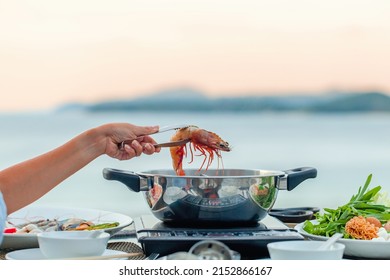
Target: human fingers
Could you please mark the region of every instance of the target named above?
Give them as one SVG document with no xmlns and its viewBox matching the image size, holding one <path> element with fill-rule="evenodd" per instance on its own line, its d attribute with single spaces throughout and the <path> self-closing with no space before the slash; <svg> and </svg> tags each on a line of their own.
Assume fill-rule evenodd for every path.
<svg viewBox="0 0 390 280">
<path fill-rule="evenodd" d="M 161 147 L 156 148 L 153 144 L 149 143 L 144 143 L 143 146 L 143 153 L 149 155 L 150 155 L 157 152 L 157 153 L 160 152 Z"/>
<path fill-rule="evenodd" d="M 148 144 L 152 144 L 150 145 L 146 145 L 149 147 L 146 149 L 152 153 L 156 152 L 160 152 L 161 148 L 162 147 L 156 147 L 153 145 L 158 143 L 151 137 L 152 136 L 146 135 L 141 138 L 140 136 L 137 140 L 144 146 L 144 151 L 145 149 L 145 145 Z"/>
<path fill-rule="evenodd" d="M 144 149 L 142 145 L 136 140 L 135 140 L 131 142 L 130 145 L 134 152 L 136 157 L 139 157 L 142 153 Z"/>
<path fill-rule="evenodd" d="M 127 160 L 133 158 L 137 156 L 136 152 L 134 148 L 128 144 L 125 144 L 122 151 L 120 151 L 121 155 L 117 157 L 118 159 L 123 160 Z"/>
<path fill-rule="evenodd" d="M 160 148 L 156 148 L 153 144 L 149 143 L 143 143 L 142 145 L 140 144 L 135 143 L 132 145 L 126 144 L 124 145 L 124 149 L 126 153 L 126 156 L 124 157 L 120 157 L 123 159 L 129 159 L 140 156 L 143 153 L 149 155 L 151 155 L 157 152 L 160 152 Z M 142 151 L 140 147 L 140 145 L 142 147 Z"/>
</svg>

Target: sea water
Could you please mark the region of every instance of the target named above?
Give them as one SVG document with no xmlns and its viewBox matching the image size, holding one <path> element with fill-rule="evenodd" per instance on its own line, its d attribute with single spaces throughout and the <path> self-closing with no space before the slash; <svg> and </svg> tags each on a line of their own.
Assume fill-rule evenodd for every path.
<svg viewBox="0 0 390 280">
<path fill-rule="evenodd" d="M 284 170 L 305 166 L 313 167 L 318 170 L 317 178 L 304 181 L 292 191 L 279 191 L 274 207 L 295 207 L 302 206 L 334 208 L 347 202 L 364 182 L 369 174 L 373 174 L 371 186 L 381 185 L 384 191 L 390 191 L 390 114 L 316 114 L 294 113 L 208 113 L 202 112 L 178 113 L 156 112 L 92 113 L 73 111 L 71 112 L 45 112 L 0 114 L 1 143 L 0 148 L 0 170 L 4 168 L 46 152 L 62 144 L 87 129 L 109 122 L 127 122 L 140 125 L 166 125 L 182 123 L 192 124 L 217 133 L 233 147 L 231 152 L 222 154 L 224 168 L 247 169 Z M 131 191 L 123 184 L 116 181 L 106 181 L 102 175 L 102 170 L 107 167 L 133 171 L 142 171 L 152 169 L 172 169 L 169 149 L 164 149 L 158 154 L 146 155 L 127 161 L 120 161 L 103 155 L 66 180 L 33 204 L 67 207 L 88 208 L 95 208 L 127 214 L 132 217 L 150 213 L 142 194 Z M 199 168 L 203 158 L 197 157 L 190 165 L 185 158 L 184 168 Z M 172 132 L 166 132 L 153 136 L 160 142 L 169 140 Z M 211 166 L 217 168 L 217 159 Z"/>
</svg>

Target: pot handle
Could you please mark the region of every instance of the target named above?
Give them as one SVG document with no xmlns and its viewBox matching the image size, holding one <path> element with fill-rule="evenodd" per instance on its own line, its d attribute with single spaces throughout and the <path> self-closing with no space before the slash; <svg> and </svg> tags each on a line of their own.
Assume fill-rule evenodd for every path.
<svg viewBox="0 0 390 280">
<path fill-rule="evenodd" d="M 108 168 L 104 168 L 103 171 L 103 177 L 108 180 L 115 180 L 120 182 L 124 184 L 131 190 L 135 192 L 139 192 L 144 189 L 141 186 L 141 176 L 135 173 L 136 172 Z M 145 179 L 147 178 L 142 178 Z"/>
<path fill-rule="evenodd" d="M 317 174 L 317 170 L 315 168 L 309 167 L 299 167 L 301 168 L 296 168 L 283 171 L 285 172 L 287 176 L 286 189 L 289 191 L 293 190 L 294 188 L 307 179 L 312 178 L 316 178 Z"/>
</svg>

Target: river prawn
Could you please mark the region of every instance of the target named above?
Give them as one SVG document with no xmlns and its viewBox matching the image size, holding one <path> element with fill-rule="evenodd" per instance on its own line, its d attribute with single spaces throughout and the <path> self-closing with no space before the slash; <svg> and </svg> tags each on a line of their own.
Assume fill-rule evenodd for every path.
<svg viewBox="0 0 390 280">
<path fill-rule="evenodd" d="M 174 141 L 189 140 L 190 143 L 189 146 L 191 157 L 190 164 L 193 161 L 194 151 L 198 151 L 200 152 L 199 156 L 205 156 L 202 164 L 198 171 L 202 170 L 202 169 L 206 163 L 205 171 L 210 166 L 214 158 L 214 153 L 221 160 L 221 151 L 231 151 L 231 146 L 230 148 L 229 143 L 221 139 L 222 138 L 215 133 L 200 128 L 196 126 L 190 126 L 176 130 L 178 131 L 169 140 Z M 185 176 L 185 172 L 183 169 L 183 159 L 187 154 L 187 145 L 183 145 L 181 146 L 171 147 L 170 151 L 172 159 L 172 164 L 175 171 L 178 176 Z"/>
</svg>

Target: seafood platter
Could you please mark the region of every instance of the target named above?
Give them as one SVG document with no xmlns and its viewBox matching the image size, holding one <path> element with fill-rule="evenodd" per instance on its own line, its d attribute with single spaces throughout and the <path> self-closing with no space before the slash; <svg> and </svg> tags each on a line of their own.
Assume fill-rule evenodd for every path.
<svg viewBox="0 0 390 280">
<path fill-rule="evenodd" d="M 171 137 L 171 141 L 182 144 L 170 148 L 170 153 L 172 160 L 172 169 L 157 169 L 138 172 L 108 168 L 103 169 L 103 177 L 108 180 L 118 181 L 134 192 L 141 192 L 152 214 L 158 222 L 147 223 L 143 220 L 136 224 L 138 239 L 146 251 L 160 250 L 159 254 L 165 254 L 178 249 L 178 244 L 182 244 L 184 249 L 191 246 L 197 241 L 209 238 L 223 240 L 231 245 L 241 253 L 249 252 L 248 247 L 255 248 L 253 254 L 266 251 L 266 244 L 275 240 L 303 239 L 302 235 L 293 230 L 276 230 L 268 228 L 266 224 L 262 222 L 267 216 L 276 200 L 279 190 L 291 191 L 305 180 L 316 177 L 317 169 L 310 167 L 301 167 L 285 170 L 243 169 L 209 168 L 214 159 L 221 161 L 223 152 L 231 152 L 230 144 L 223 140 L 216 134 L 194 126 L 177 129 L 175 134 Z M 197 156 L 204 157 L 199 169 L 184 168 L 185 162 L 192 163 Z M 160 244 L 166 245 L 163 249 Z M 250 258 L 257 257 L 251 254 Z"/>
<path fill-rule="evenodd" d="M 73 208 L 45 206 L 40 206 L 28 206 L 13 213 L 7 217 L 6 228 L 4 232 L 3 239 L 0 249 L 6 249 L 10 248 L 14 249 L 35 248 L 39 248 L 37 233 L 48 231 L 67 231 L 90 230 L 103 230 L 111 234 L 111 235 L 132 224 L 133 219 L 123 214 L 100 210 L 93 209 Z"/>
</svg>

